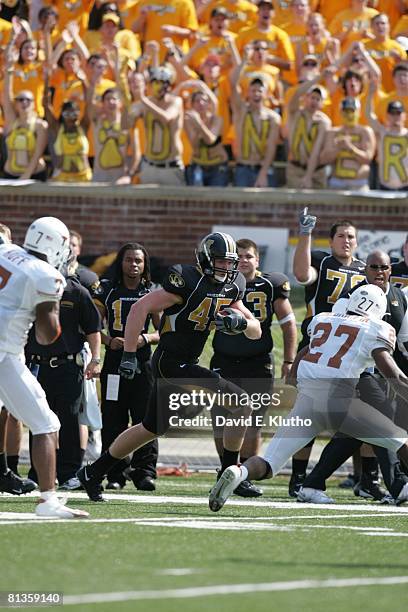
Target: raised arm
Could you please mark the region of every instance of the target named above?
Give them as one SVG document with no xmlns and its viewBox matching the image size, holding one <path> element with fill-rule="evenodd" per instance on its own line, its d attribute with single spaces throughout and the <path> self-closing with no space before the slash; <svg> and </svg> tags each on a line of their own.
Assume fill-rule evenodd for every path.
<svg viewBox="0 0 408 612">
<path fill-rule="evenodd" d="M 311 264 L 311 235 L 318 218 L 308 213 L 308 207 L 305 207 L 299 217 L 299 233 L 298 242 L 295 251 L 293 263 L 293 272 L 296 279 L 300 284 L 307 285 L 311 284 L 317 279 L 317 271 Z"/>
</svg>

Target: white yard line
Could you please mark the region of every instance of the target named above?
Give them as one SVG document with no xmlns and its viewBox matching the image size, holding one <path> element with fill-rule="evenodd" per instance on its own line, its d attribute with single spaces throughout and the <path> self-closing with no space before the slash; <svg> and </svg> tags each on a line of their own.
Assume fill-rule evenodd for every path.
<svg viewBox="0 0 408 612">
<path fill-rule="evenodd" d="M 387 513 L 408 514 L 408 504 L 403 506 L 398 507 L 386 505 L 381 505 L 370 502 L 363 504 L 310 504 L 300 503 L 293 501 L 284 502 L 280 501 L 252 500 L 248 499 L 244 500 L 235 498 L 228 500 L 226 507 L 250 507 L 284 509 L 288 509 L 297 511 L 312 510 L 325 510 L 330 512 L 337 511 L 361 511 L 379 514 Z M 156 504 L 205 505 L 208 509 L 208 497 L 176 496 L 154 495 L 127 494 L 119 493 L 103 493 L 104 497 L 108 500 L 121 501 L 125 501 L 137 504 Z M 13 496 L 9 494 L 4 494 L 0 495 L 0 511 L 2 501 L 7 501 L 11 499 L 15 502 L 22 501 L 26 501 L 31 498 L 37 499 L 39 496 L 38 492 L 34 492 L 23 496 Z M 88 497 L 85 492 L 70 492 L 68 495 L 69 499 L 80 499 L 87 500 Z"/>
<path fill-rule="evenodd" d="M 153 590 L 101 593 L 93 593 L 78 595 L 64 596 L 63 603 L 67 605 L 92 604 L 127 601 L 187 598 L 195 598 L 219 595 L 231 595 L 253 593 L 315 589 L 360 587 L 365 586 L 388 586 L 402 584 L 408 584 L 408 576 L 394 576 L 396 577 L 360 578 L 317 580 L 303 580 L 280 582 L 219 585 L 151 591 Z"/>
</svg>

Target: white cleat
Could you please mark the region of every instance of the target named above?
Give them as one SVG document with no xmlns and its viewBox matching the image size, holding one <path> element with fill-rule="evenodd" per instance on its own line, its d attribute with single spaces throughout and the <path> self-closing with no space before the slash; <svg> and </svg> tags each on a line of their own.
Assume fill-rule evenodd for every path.
<svg viewBox="0 0 408 612">
<path fill-rule="evenodd" d="M 406 483 L 401 490 L 395 502 L 397 506 L 398 506 L 408 501 L 408 483 Z"/>
<path fill-rule="evenodd" d="M 297 495 L 297 501 L 306 503 L 323 504 L 330 504 L 335 503 L 335 500 L 327 495 L 324 491 L 312 488 L 302 487 Z"/>
<path fill-rule="evenodd" d="M 37 516 L 44 517 L 66 519 L 89 518 L 89 513 L 81 510 L 70 508 L 64 505 L 65 501 L 60 500 L 56 495 L 47 500 L 40 500 L 36 507 L 35 512 Z"/>
<path fill-rule="evenodd" d="M 222 508 L 226 501 L 233 493 L 239 484 L 245 479 L 239 466 L 231 466 L 226 468 L 211 490 L 209 497 L 209 507 L 212 512 L 217 512 Z"/>
</svg>

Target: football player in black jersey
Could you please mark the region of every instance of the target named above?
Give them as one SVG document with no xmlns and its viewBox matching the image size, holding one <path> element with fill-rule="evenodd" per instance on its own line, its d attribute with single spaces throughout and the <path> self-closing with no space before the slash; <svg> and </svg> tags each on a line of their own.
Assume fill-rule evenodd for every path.
<svg viewBox="0 0 408 612">
<path fill-rule="evenodd" d="M 329 240 L 331 252 L 317 251 L 311 249 L 311 235 L 318 217 L 309 214 L 307 206 L 299 216 L 299 237 L 294 257 L 293 268 L 294 275 L 299 283 L 305 286 L 306 316 L 302 324 L 302 339 L 297 350 L 309 345 L 309 340 L 306 331 L 313 316 L 322 312 L 330 312 L 340 295 L 345 291 L 349 290 L 365 278 L 365 263 L 353 257 L 357 246 L 357 232 L 352 222 L 346 219 L 337 221 L 330 227 Z M 313 442 L 293 456 L 292 463 L 292 474 L 289 485 L 289 496 L 295 497 L 305 477 L 308 462 Z"/>
<path fill-rule="evenodd" d="M 239 262 L 238 269 L 245 277 L 246 285 L 243 303 L 261 323 L 262 337 L 256 341 L 249 340 L 243 335 L 227 336 L 219 331 L 215 333 L 213 341 L 214 353 L 210 367 L 224 378 L 233 382 L 248 392 L 272 393 L 274 375 L 273 348 L 271 329 L 272 319 L 275 314 L 281 326 L 283 335 L 284 353 L 281 375 L 283 379 L 288 375 L 296 353 L 297 332 L 295 319 L 289 299 L 290 291 L 289 279 L 283 274 L 277 273 L 264 274 L 259 271 L 259 251 L 256 243 L 249 239 L 239 239 L 237 245 Z M 240 453 L 240 460 L 243 464 L 248 458 L 259 453 L 261 444 L 261 423 L 254 423 L 248 427 Z M 244 497 L 259 497 L 263 491 L 248 481 L 243 481 L 234 493 Z M 222 427 L 214 428 L 217 451 L 221 459 L 222 449 Z M 266 413 L 267 405 L 262 409 L 256 411 L 257 415 Z M 217 407 L 213 411 L 213 428 L 215 421 L 214 417 L 217 413 Z"/>
<path fill-rule="evenodd" d="M 214 327 L 228 334 L 245 334 L 249 339 L 256 340 L 261 337 L 261 327 L 259 322 L 242 303 L 245 287 L 245 279 L 237 269 L 238 257 L 234 240 L 227 234 L 215 232 L 203 238 L 197 250 L 197 265 L 176 265 L 169 268 L 160 289 L 142 297 L 131 309 L 126 323 L 124 349 L 119 371 L 124 378 L 132 379 L 139 368 L 137 356 L 137 343 L 148 315 L 164 311 L 160 325 L 160 341 L 152 359 L 154 384 L 147 411 L 142 423 L 129 428 L 116 439 L 97 461 L 79 471 L 78 476 L 92 501 L 103 501 L 100 484 L 105 474 L 120 460 L 168 431 L 171 416 L 170 397 L 173 391 L 186 391 L 192 382 L 202 379 L 202 385 L 216 393 L 240 397 L 242 390 L 232 383 L 224 380 L 217 374 L 197 364 L 210 332 Z M 246 420 L 252 412 L 251 406 L 237 401 L 235 405 L 229 405 L 235 422 L 224 428 L 222 469 L 237 463 L 246 428 Z"/>
<path fill-rule="evenodd" d="M 401 289 L 408 287 L 408 234 L 402 248 L 403 258 L 399 261 L 392 263 L 391 271 L 391 275 L 390 282 L 397 287 Z"/>
<path fill-rule="evenodd" d="M 119 376 L 118 371 L 123 352 L 125 326 L 130 309 L 140 298 L 149 293 L 151 284 L 149 255 L 144 247 L 137 243 L 127 243 L 121 247 L 113 264 L 112 280 L 103 279 L 94 294 L 94 299 L 107 328 L 107 333 L 102 333 L 102 341 L 106 348 L 104 362 L 101 374 L 102 442 L 102 452 L 106 451 L 115 438 L 129 426 L 129 413 L 133 425 L 141 422 L 145 414 L 153 382 L 151 371 L 151 344 L 157 344 L 159 337 L 158 332 L 149 333 L 149 324 L 152 317 L 155 329 L 159 327 L 160 318 L 158 314 L 147 317 L 137 341 L 137 356 L 140 367 L 132 380 L 127 380 Z M 155 490 L 156 466 L 158 454 L 158 445 L 156 439 L 134 453 L 127 471 L 138 490 Z M 107 475 L 108 480 L 107 489 L 120 489 L 125 485 L 126 479 L 122 471 L 128 467 L 128 462 L 124 461 L 114 466 Z"/>
</svg>

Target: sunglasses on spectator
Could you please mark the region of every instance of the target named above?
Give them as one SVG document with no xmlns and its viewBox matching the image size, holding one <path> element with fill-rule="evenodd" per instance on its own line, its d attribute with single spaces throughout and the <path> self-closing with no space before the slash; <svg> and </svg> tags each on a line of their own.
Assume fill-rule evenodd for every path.
<svg viewBox="0 0 408 612">
<path fill-rule="evenodd" d="M 397 110 L 391 110 L 386 112 L 390 115 L 401 115 L 403 111 Z"/>
<path fill-rule="evenodd" d="M 387 264 L 369 264 L 368 267 L 373 270 L 379 270 L 384 271 L 389 269 L 391 265 Z"/>
<path fill-rule="evenodd" d="M 267 47 L 265 46 L 254 46 L 253 49 L 254 51 L 267 50 Z"/>
<path fill-rule="evenodd" d="M 18 102 L 32 102 L 34 101 L 33 98 L 25 97 L 18 97 L 14 99 Z"/>
<path fill-rule="evenodd" d="M 311 61 L 307 61 L 303 63 L 303 66 L 311 67 L 315 67 L 317 66 L 317 62 Z"/>
</svg>

